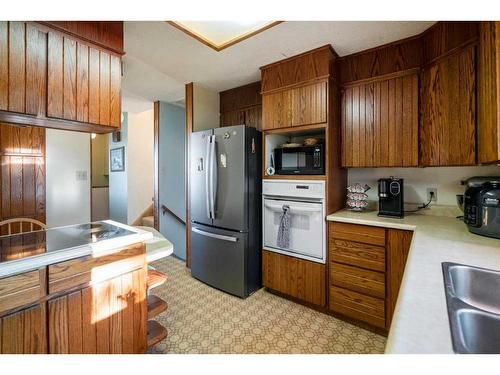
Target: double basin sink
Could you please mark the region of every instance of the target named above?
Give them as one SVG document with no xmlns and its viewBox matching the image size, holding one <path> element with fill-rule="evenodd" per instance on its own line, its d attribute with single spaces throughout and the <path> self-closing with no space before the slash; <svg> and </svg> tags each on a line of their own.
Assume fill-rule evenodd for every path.
<svg viewBox="0 0 500 375">
<path fill-rule="evenodd" d="M 485 354 L 500 354 L 500 272 L 481 268 L 446 262 L 442 264 L 449 319 L 452 337 L 453 348 L 456 353 Z"/>
</svg>

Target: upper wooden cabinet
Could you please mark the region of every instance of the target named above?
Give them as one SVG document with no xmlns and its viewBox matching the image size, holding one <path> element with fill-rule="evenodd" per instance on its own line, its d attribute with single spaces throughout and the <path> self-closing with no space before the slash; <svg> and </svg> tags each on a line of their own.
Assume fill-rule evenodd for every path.
<svg viewBox="0 0 500 375">
<path fill-rule="evenodd" d="M 220 92 L 220 127 L 245 124 L 246 125 L 261 130 L 262 128 L 262 110 L 261 83 L 260 81 L 243 86 Z"/>
<path fill-rule="evenodd" d="M 331 67 L 334 56 L 331 48 L 327 46 L 261 68 L 262 74 L 262 128 L 265 130 L 326 123 L 328 122 L 328 85 L 331 74 Z"/>
<path fill-rule="evenodd" d="M 10 22 L 2 21 L 0 25 L 0 121 L 29 125 L 102 133 L 113 131 L 121 125 L 121 55 L 114 51 L 105 49 L 101 44 L 89 42 L 89 33 L 83 38 L 76 37 L 74 33 L 69 34 L 61 32 L 62 28 L 58 27 L 54 29 L 46 25 L 32 22 Z M 102 26 L 101 23 L 90 23 Z"/>
<path fill-rule="evenodd" d="M 414 69 L 409 72 L 392 77 L 388 77 L 365 81 L 344 86 L 342 94 L 342 107 L 341 111 L 342 119 L 342 166 L 347 167 L 416 167 L 418 163 L 418 74 Z"/>
<path fill-rule="evenodd" d="M 481 22 L 479 33 L 478 66 L 478 125 L 477 129 L 478 153 L 478 163 L 496 163 L 500 161 L 500 114 L 499 109 L 500 91 L 500 22 Z"/>
<path fill-rule="evenodd" d="M 421 110 L 422 115 L 420 148 L 421 152 L 420 166 L 453 166 L 474 165 L 476 161 L 475 131 L 476 127 L 475 64 L 475 44 L 439 59 L 424 69 L 422 73 Z"/>
</svg>

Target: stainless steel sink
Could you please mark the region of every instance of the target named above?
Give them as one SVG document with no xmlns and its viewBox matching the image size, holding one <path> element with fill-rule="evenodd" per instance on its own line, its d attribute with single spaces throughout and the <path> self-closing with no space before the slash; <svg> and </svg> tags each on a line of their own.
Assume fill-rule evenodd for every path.
<svg viewBox="0 0 500 375">
<path fill-rule="evenodd" d="M 447 304 L 454 352 L 459 353 L 492 354 L 500 354 L 500 272 L 482 268 L 446 262 L 441 264 L 443 269 Z"/>
</svg>

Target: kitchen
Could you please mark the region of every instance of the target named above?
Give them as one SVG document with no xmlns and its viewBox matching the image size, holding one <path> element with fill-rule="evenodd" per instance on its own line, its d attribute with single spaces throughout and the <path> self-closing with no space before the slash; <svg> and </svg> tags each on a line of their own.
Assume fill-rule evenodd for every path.
<svg viewBox="0 0 500 375">
<path fill-rule="evenodd" d="M 0 353 L 121 354 L 157 353 L 220 354 L 407 354 L 500 353 L 499 298 L 490 291 L 500 284 L 500 213 L 499 21 L 268 21 L 232 39 L 214 41 L 230 21 L 18 21 L 0 20 L 0 154 L 2 158 L 0 222 Z M 119 196 L 111 181 L 125 171 L 129 198 L 140 196 L 146 204 L 119 220 L 111 213 L 103 221 L 77 220 L 54 226 L 51 218 L 63 215 L 65 203 L 49 201 L 54 187 L 54 146 L 49 136 L 54 129 L 64 133 L 77 132 L 92 144 L 90 133 L 109 136 L 109 202 Z M 130 102 L 147 102 L 151 149 L 143 143 L 144 168 L 151 172 L 151 189 L 129 188 L 147 178 L 133 171 L 132 142 Z M 76 180 L 88 182 L 86 176 L 77 173 Z M 56 161 L 69 165 L 70 156 Z"/>
</svg>

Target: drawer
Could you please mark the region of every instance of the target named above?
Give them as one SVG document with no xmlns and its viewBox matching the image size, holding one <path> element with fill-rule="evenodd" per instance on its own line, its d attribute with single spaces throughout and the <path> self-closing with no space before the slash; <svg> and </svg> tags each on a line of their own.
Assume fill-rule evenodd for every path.
<svg viewBox="0 0 500 375">
<path fill-rule="evenodd" d="M 48 267 L 49 287 L 49 293 L 55 293 L 71 289 L 80 286 L 87 286 L 119 276 L 145 266 L 145 249 L 142 243 L 123 248 L 116 249 L 109 253 L 98 256 L 91 255 L 68 261 L 55 264 Z"/>
<path fill-rule="evenodd" d="M 347 317 L 362 321 L 374 326 L 382 328 L 385 328 L 385 300 L 369 296 L 353 291 L 338 287 L 332 286 L 330 288 L 330 309 Z"/>
<path fill-rule="evenodd" d="M 330 265 L 330 283 L 333 285 L 356 291 L 362 293 L 372 296 L 384 299 L 385 297 L 385 274 L 360 268 L 354 267 L 332 262 Z"/>
<path fill-rule="evenodd" d="M 329 233 L 330 239 L 339 239 L 353 241 L 368 244 L 381 246 L 385 246 L 385 229 L 380 227 L 353 224 L 334 222 L 330 222 L 329 227 Z"/>
<path fill-rule="evenodd" d="M 36 270 L 21 274 L 0 279 L 0 314 L 10 310 L 33 304 L 39 300 L 42 292 L 40 279 L 41 277 L 40 271 Z"/>
<path fill-rule="evenodd" d="M 376 271 L 385 272 L 386 266 L 385 247 L 356 242 L 330 238 L 330 248 L 329 259 L 332 261 L 364 268 Z"/>
</svg>

